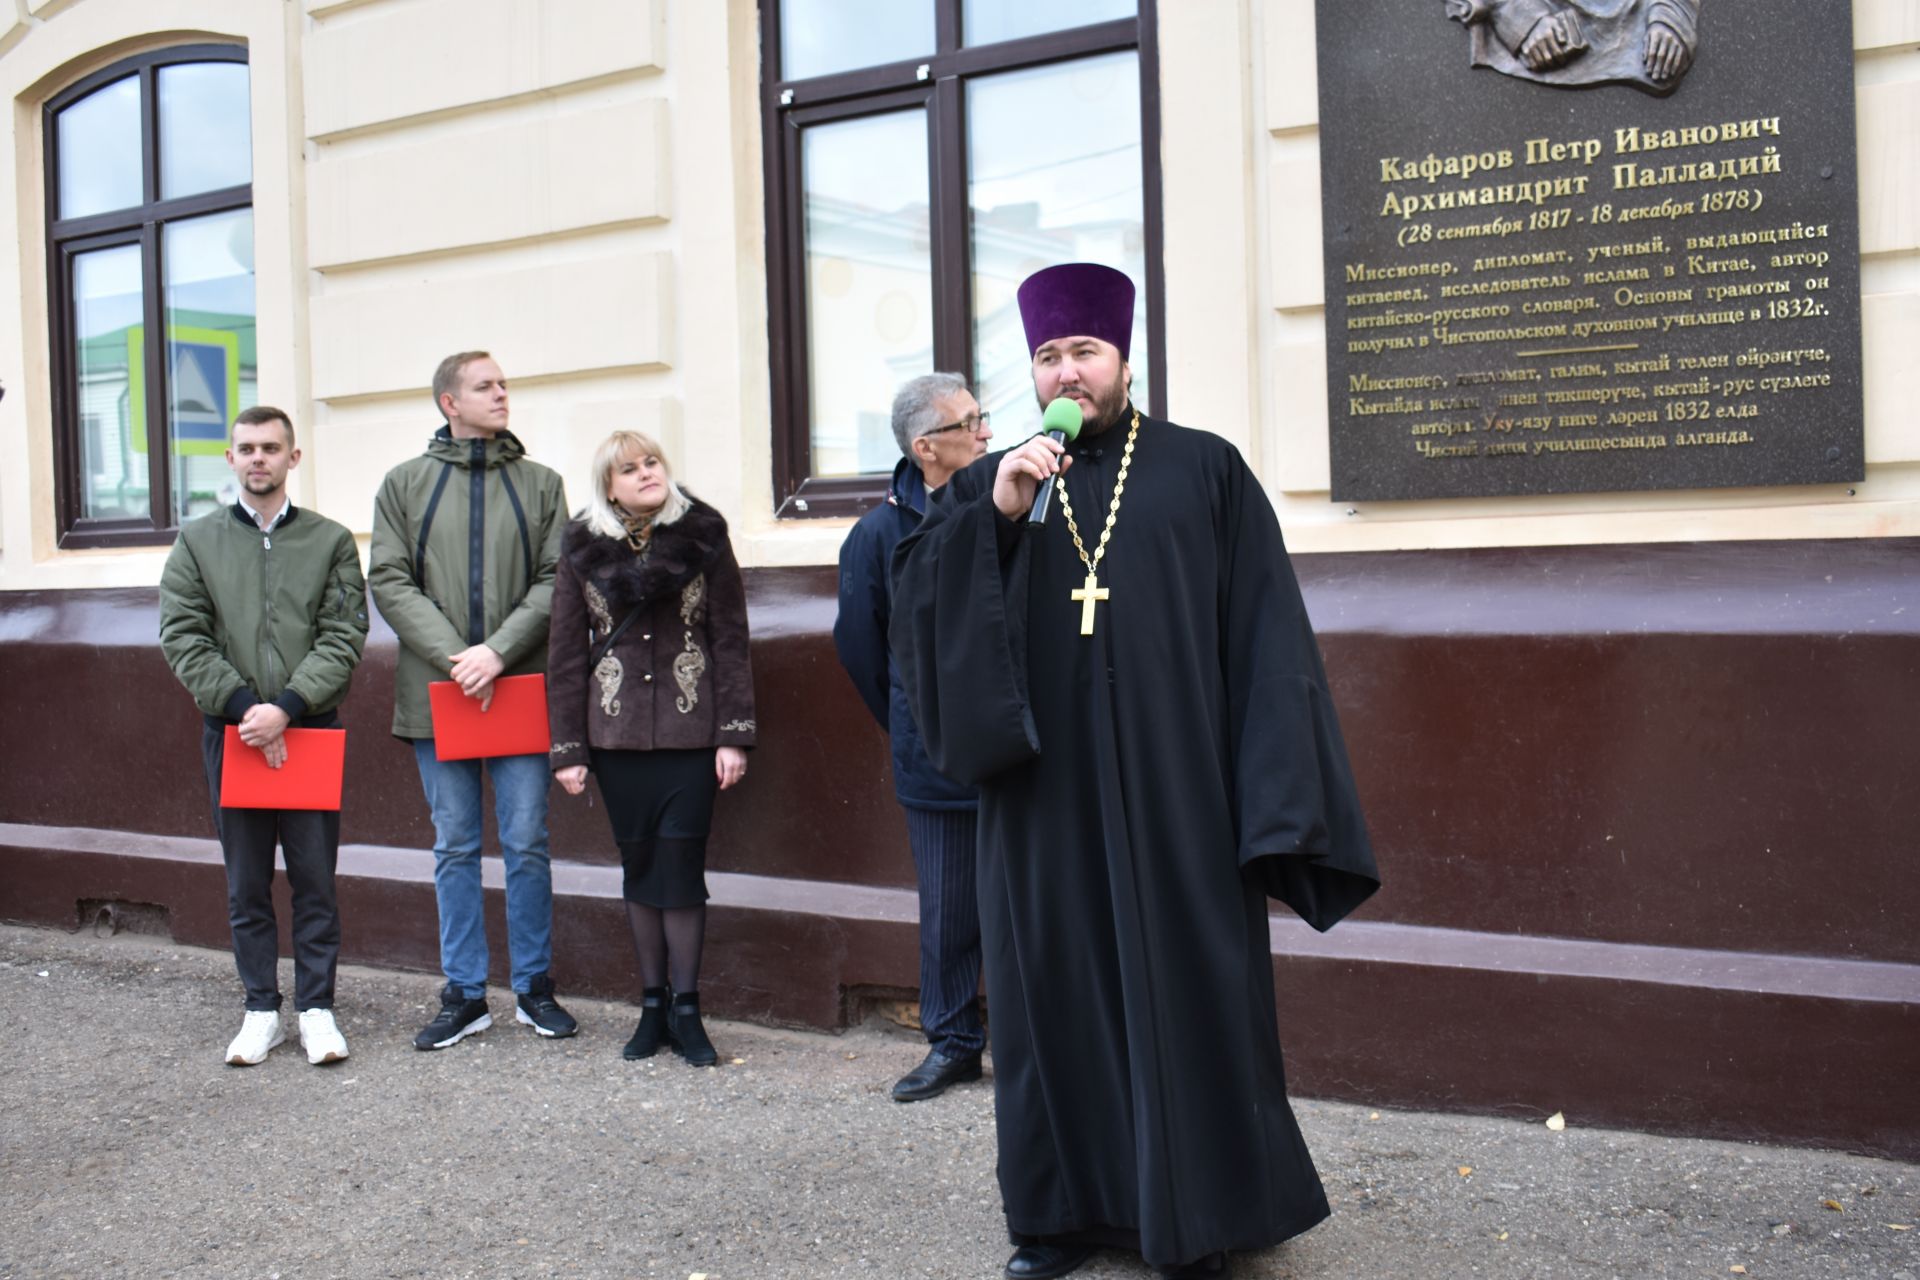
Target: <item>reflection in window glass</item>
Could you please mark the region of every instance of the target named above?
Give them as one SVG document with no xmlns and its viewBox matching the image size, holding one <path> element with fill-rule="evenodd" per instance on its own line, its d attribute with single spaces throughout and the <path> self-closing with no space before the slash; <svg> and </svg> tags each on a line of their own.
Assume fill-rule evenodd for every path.
<svg viewBox="0 0 1920 1280">
<path fill-rule="evenodd" d="M 926 117 L 917 109 L 809 127 L 802 136 L 812 475 L 831 476 L 890 470 L 900 456 L 889 427 L 893 389 L 909 378 L 932 371 L 932 293 Z"/>
<path fill-rule="evenodd" d="M 781 9 L 781 77 L 793 80 L 931 55 L 936 47 L 933 0 L 784 0 Z"/>
<path fill-rule="evenodd" d="M 1029 357 L 1016 299 L 1016 288 L 1026 276 L 1043 267 L 1069 261 L 1099 262 L 1127 273 L 1137 288 L 1130 356 L 1134 404 L 1143 408 L 1148 403 L 1147 372 L 1145 239 L 1137 52 L 1120 53 L 976 79 L 968 88 L 969 176 L 976 398 L 1009 428 L 995 433 L 1012 442 L 1038 428 Z"/>
<path fill-rule="evenodd" d="M 76 254 L 72 260 L 72 290 L 81 447 L 81 517 L 95 519 L 146 517 L 149 511 L 149 475 L 145 435 L 134 432 L 135 384 L 132 373 L 143 337 L 141 322 L 142 289 L 140 248 L 135 244 Z"/>
<path fill-rule="evenodd" d="M 251 179 L 249 73 L 245 62 L 213 62 L 164 66 L 158 72 L 161 198 L 174 198 L 248 183 Z"/>
<path fill-rule="evenodd" d="M 233 499 L 238 492 L 224 458 L 227 425 L 240 409 L 257 402 L 253 226 L 250 208 L 176 222 L 164 229 L 163 264 L 168 351 L 168 430 L 174 445 L 172 513 L 181 523 Z"/>
<path fill-rule="evenodd" d="M 61 110 L 56 118 L 60 218 L 71 218 L 135 206 L 143 203 L 143 179 L 138 76 L 130 76 L 112 83 Z"/>
<path fill-rule="evenodd" d="M 963 42 L 968 45 L 979 45 L 1137 16 L 1138 0 L 964 0 L 962 22 Z"/>
</svg>

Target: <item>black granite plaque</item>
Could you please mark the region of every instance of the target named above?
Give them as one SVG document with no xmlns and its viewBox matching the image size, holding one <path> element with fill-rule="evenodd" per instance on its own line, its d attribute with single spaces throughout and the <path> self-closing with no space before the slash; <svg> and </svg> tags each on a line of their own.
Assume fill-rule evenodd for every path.
<svg viewBox="0 0 1920 1280">
<path fill-rule="evenodd" d="M 1317 0 L 1332 496 L 1339 501 L 1850 482 L 1864 475 L 1853 60 L 1849 5 L 1783 0 L 1612 0 Z"/>
</svg>

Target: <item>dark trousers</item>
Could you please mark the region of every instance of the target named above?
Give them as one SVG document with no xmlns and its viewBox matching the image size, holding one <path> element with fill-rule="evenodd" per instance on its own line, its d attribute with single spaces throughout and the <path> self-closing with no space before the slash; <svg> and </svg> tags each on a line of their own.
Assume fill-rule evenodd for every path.
<svg viewBox="0 0 1920 1280">
<path fill-rule="evenodd" d="M 918 882 L 920 917 L 920 1013 L 922 1026 L 932 1047 L 952 1057 L 980 1053 L 985 1040 L 977 997 L 982 961 L 976 883 L 976 852 L 977 812 L 971 809 L 946 811 L 904 808 Z"/>
<path fill-rule="evenodd" d="M 225 808 L 220 804 L 220 781 L 224 751 L 224 727 L 208 723 L 203 732 L 203 748 L 215 829 L 221 844 L 227 877 L 230 922 L 236 967 L 245 989 L 247 1010 L 277 1010 L 282 1002 L 278 987 L 278 932 L 272 896 L 276 844 L 283 853 L 292 894 L 296 1009 L 332 1008 L 341 931 L 335 880 L 339 834 L 338 812 Z M 301 727 L 337 727 L 337 716 L 327 715 L 302 720 Z"/>
</svg>

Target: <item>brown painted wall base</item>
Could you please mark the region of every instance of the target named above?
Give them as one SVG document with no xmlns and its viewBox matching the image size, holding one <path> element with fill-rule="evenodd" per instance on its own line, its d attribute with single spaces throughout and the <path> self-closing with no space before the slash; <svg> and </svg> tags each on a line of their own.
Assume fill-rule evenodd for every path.
<svg viewBox="0 0 1920 1280">
<path fill-rule="evenodd" d="M 1920 967 L 1848 961 L 1778 962 L 1777 958 L 1376 924 L 1349 925 L 1324 939 L 1293 920 L 1274 918 L 1272 953 L 1290 1081 L 1297 1094 L 1396 1106 L 1454 1109 L 1538 1120 L 1563 1109 L 1584 1126 L 1626 1126 L 1676 1133 L 1843 1147 L 1903 1159 L 1920 1159 L 1920 1129 L 1902 1081 L 1920 1080 Z M 717 1015 L 823 1028 L 845 1026 L 853 994 L 912 990 L 918 978 L 914 896 L 912 891 L 715 873 L 703 1000 Z M 0 918 L 78 928 L 77 901 L 150 904 L 163 908 L 175 941 L 220 949 L 227 944 L 219 847 L 212 841 L 0 824 Z M 353 845 L 341 851 L 344 959 L 436 972 L 431 853 Z M 620 1000 L 637 994 L 615 869 L 563 862 L 555 867 L 555 968 L 568 990 Z M 495 981 L 505 984 L 501 867 L 489 858 L 486 873 Z M 361 1034 L 410 1036 L 410 1027 L 363 1028 Z M 281 882 L 280 917 L 290 918 Z"/>
<path fill-rule="evenodd" d="M 1913 862 L 1920 807 L 1910 741 L 1920 694 L 1920 540 L 1403 553 L 1295 558 L 1350 742 L 1387 886 L 1358 918 L 1323 938 L 1276 918 L 1273 948 L 1291 1081 L 1302 1094 L 1532 1116 L 1563 1110 L 1578 1122 L 1827 1145 L 1920 1159 L 1920 1113 L 1906 1099 L 1920 1068 L 1920 890 Z M 761 744 L 749 786 L 723 797 L 711 846 L 713 911 L 703 989 L 716 1013 L 836 1028 L 862 993 L 910 991 L 917 982 L 911 868 L 881 736 L 833 661 L 833 571 L 808 569 L 749 574 Z M 0 593 L 0 918 L 76 928 L 80 902 L 158 903 L 180 942 L 225 946 L 224 890 L 198 766 L 197 717 L 158 657 L 152 591 Z M 379 626 L 345 712 L 350 738 L 342 893 L 348 958 L 433 972 L 437 965 L 429 828 L 409 752 L 386 735 L 395 641 Z M 556 971 L 564 990 L 630 997 L 633 980 L 612 849 L 597 806 L 555 795 Z"/>
</svg>

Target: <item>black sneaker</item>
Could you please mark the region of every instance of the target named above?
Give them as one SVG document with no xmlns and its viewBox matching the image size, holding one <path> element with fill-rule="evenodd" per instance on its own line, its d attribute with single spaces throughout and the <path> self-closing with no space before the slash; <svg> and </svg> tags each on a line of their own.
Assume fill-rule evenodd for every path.
<svg viewBox="0 0 1920 1280">
<path fill-rule="evenodd" d="M 554 999 L 552 979 L 544 973 L 531 979 L 529 991 L 516 997 L 516 1021 L 531 1026 L 542 1037 L 561 1038 L 574 1036 L 578 1029 L 577 1021 Z"/>
<path fill-rule="evenodd" d="M 466 998 L 449 984 L 441 991 L 441 1006 L 439 1012 L 413 1039 L 416 1050 L 435 1050 L 449 1047 L 467 1036 L 484 1030 L 491 1026 L 491 1017 L 484 997 Z"/>
</svg>

